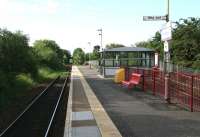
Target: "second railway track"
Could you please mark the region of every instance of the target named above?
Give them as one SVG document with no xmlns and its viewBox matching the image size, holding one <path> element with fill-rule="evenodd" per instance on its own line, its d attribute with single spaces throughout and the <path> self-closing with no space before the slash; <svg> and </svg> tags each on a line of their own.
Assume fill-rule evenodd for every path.
<svg viewBox="0 0 200 137">
<path fill-rule="evenodd" d="M 68 98 L 68 93 L 66 93 L 68 88 L 69 77 L 68 76 L 65 80 L 58 78 L 51 82 L 47 88 L 30 103 L 22 113 L 18 116 L 16 120 L 12 122 L 8 128 L 4 130 L 5 131 L 0 134 L 0 137 L 42 137 L 57 136 L 54 129 L 56 124 L 57 123 L 57 125 L 61 125 L 54 120 L 59 118 L 55 116 L 57 115 L 64 115 L 60 113 L 65 113 L 62 107 L 65 107 L 67 102 L 65 98 Z M 59 112 L 59 111 L 63 111 L 63 112 Z M 59 133 L 60 137 L 61 133 Z"/>
</svg>

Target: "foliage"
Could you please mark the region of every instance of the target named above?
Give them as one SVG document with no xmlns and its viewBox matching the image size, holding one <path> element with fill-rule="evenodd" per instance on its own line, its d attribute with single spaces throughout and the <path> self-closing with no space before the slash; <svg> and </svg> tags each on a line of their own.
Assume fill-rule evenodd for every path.
<svg viewBox="0 0 200 137">
<path fill-rule="evenodd" d="M 99 45 L 95 45 L 93 51 L 94 52 L 95 51 L 99 52 L 100 50 L 100 46 Z"/>
<path fill-rule="evenodd" d="M 68 75 L 68 72 L 67 72 L 63 70 L 54 70 L 48 67 L 41 67 L 38 69 L 38 73 L 39 73 L 36 81 L 41 82 L 45 81 L 49 79 L 53 79 L 57 77 L 58 76 L 64 77 Z"/>
<path fill-rule="evenodd" d="M 192 67 L 196 68 L 200 67 L 200 26 L 200 19 L 198 18 L 189 18 L 187 19 L 182 19 L 178 22 L 176 22 L 176 27 L 173 32 L 172 52 L 172 57 L 174 62 L 182 65 L 188 67 Z"/>
<path fill-rule="evenodd" d="M 23 34 L 19 31 L 13 33 L 5 29 L 0 29 L 0 61 L 1 67 L 0 65 L 0 70 L 6 73 L 11 73 L 15 74 L 20 73 L 31 73 L 32 75 L 36 75 L 37 71 L 36 62 L 33 55 L 31 48 L 28 46 L 28 42 L 29 40 L 27 36 Z"/>
<path fill-rule="evenodd" d="M 173 39 L 170 45 L 171 45 L 171 51 L 170 49 L 172 61 L 173 63 L 181 65 L 185 67 L 192 67 L 196 69 L 199 69 L 200 67 L 200 19 L 198 18 L 188 18 L 186 19 L 181 19 L 177 22 L 176 23 L 176 28 L 174 28 L 172 33 Z M 162 59 L 163 55 L 163 43 L 161 40 L 161 36 L 159 32 L 156 32 L 155 36 L 152 39 L 152 40 L 140 42 L 135 45 L 138 47 L 143 47 L 155 49 L 156 51 L 160 53 Z"/>
<path fill-rule="evenodd" d="M 155 35 L 150 42 L 150 45 L 152 45 L 148 48 L 151 48 L 156 49 L 154 50 L 162 55 L 163 55 L 163 41 L 161 39 L 161 34 L 158 32 L 156 32 Z"/>
<path fill-rule="evenodd" d="M 73 64 L 80 65 L 82 65 L 84 63 L 85 59 L 85 55 L 84 51 L 80 48 L 76 48 L 73 53 Z"/>
<path fill-rule="evenodd" d="M 143 41 L 136 43 L 135 46 L 138 47 L 151 48 L 150 41 Z"/>
<path fill-rule="evenodd" d="M 87 61 L 92 60 L 96 60 L 100 59 L 100 47 L 101 46 L 97 45 L 93 47 L 93 52 L 91 53 L 86 53 L 85 56 L 85 60 Z"/>
<path fill-rule="evenodd" d="M 43 82 L 48 79 L 53 79 L 59 75 L 66 75 L 64 68 L 64 64 L 68 63 L 71 56 L 69 51 L 65 50 L 59 48 L 55 41 L 49 40 L 39 40 L 34 43 L 34 47 L 29 47 L 28 43 L 29 40 L 28 36 L 19 31 L 15 32 L 12 32 L 5 29 L 0 29 L 0 87 L 0 109 L 20 96 L 25 95 L 27 90 L 39 83 Z M 45 68 L 44 69 L 43 64 L 45 64 Z"/>
<path fill-rule="evenodd" d="M 96 47 L 95 45 L 92 53 L 90 56 L 90 60 L 98 60 L 100 57 L 100 46 L 96 45 Z"/>
<path fill-rule="evenodd" d="M 64 50 L 62 50 L 63 52 L 63 64 L 69 64 L 70 63 L 71 55 L 70 51 L 62 49 Z"/>
<path fill-rule="evenodd" d="M 111 43 L 112 44 L 107 44 L 106 47 L 106 49 L 110 49 L 114 48 L 125 47 L 125 46 L 121 44 Z"/>
<path fill-rule="evenodd" d="M 56 70 L 56 71 L 50 68 L 46 67 L 41 67 L 39 68 L 38 69 L 38 73 L 37 77 L 32 78 L 30 74 L 28 74 L 22 73 L 15 76 L 6 74 L 0 71 L 0 109 L 0 111 L 2 107 L 5 106 L 13 101 L 18 98 L 25 95 L 27 91 L 28 90 L 34 86 L 39 85 L 37 84 L 42 83 L 50 79 L 54 79 L 58 76 L 64 77 L 65 76 L 69 74 L 66 71 L 62 70 Z"/>
<path fill-rule="evenodd" d="M 164 53 L 163 48 L 163 42 L 161 40 L 161 34 L 158 32 L 156 32 L 154 37 L 150 40 L 146 41 L 144 41 L 136 43 L 136 47 L 141 47 L 153 49 L 155 50 L 155 52 L 159 53 L 162 59 Z"/>
<path fill-rule="evenodd" d="M 61 69 L 63 66 L 63 62 L 64 54 L 63 50 L 60 49 L 58 45 L 57 45 L 55 41 L 49 40 L 38 40 L 34 42 L 34 47 L 33 47 L 35 54 L 36 58 L 40 65 L 45 65 L 53 69 Z"/>
<path fill-rule="evenodd" d="M 85 56 L 85 61 L 87 61 L 92 60 L 91 55 L 93 54 L 91 53 L 86 53 Z"/>
</svg>

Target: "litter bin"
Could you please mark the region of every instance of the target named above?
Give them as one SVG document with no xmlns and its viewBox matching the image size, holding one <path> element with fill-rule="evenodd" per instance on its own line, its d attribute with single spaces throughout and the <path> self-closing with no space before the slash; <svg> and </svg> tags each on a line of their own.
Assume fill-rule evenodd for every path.
<svg viewBox="0 0 200 137">
<path fill-rule="evenodd" d="M 116 83 L 120 83 L 125 80 L 125 69 L 123 68 L 121 68 L 117 70 L 115 74 L 114 81 Z"/>
</svg>

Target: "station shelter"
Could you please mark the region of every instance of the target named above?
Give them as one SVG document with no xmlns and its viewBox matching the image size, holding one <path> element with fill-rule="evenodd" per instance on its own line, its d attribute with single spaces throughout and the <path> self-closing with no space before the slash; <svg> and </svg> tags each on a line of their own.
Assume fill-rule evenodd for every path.
<svg viewBox="0 0 200 137">
<path fill-rule="evenodd" d="M 116 70 L 123 67 L 124 68 L 129 68 L 127 69 L 134 68 L 146 68 L 144 69 L 153 68 L 151 67 L 155 66 L 154 55 L 155 57 L 155 52 L 153 49 L 138 47 L 118 47 L 120 48 L 104 49 L 101 53 L 101 58 L 99 64 L 100 73 L 105 77 L 111 77 L 115 75 Z"/>
</svg>

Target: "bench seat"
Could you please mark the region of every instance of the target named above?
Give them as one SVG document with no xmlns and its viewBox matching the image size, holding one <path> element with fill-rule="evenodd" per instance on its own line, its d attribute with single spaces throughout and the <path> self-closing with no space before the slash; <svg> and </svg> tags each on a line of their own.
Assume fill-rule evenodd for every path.
<svg viewBox="0 0 200 137">
<path fill-rule="evenodd" d="M 141 78 L 141 74 L 133 73 L 132 72 L 131 77 L 129 81 L 122 81 L 122 85 L 128 87 L 129 89 L 133 87 L 134 86 L 139 84 Z"/>
</svg>

